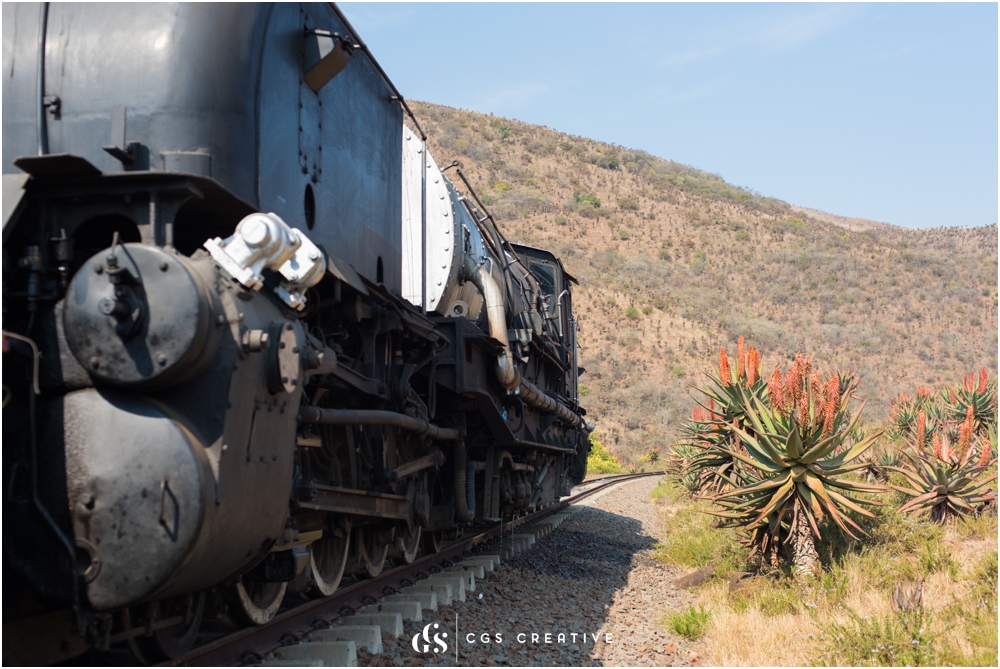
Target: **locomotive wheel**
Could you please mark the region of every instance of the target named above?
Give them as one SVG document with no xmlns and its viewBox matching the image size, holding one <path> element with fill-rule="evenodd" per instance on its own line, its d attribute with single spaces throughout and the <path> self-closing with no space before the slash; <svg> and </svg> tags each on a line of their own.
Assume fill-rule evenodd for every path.
<svg viewBox="0 0 1000 669">
<path fill-rule="evenodd" d="M 266 623 L 277 613 L 288 584 L 284 582 L 249 581 L 242 577 L 237 582 L 225 589 L 225 597 L 229 606 L 229 613 L 234 620 L 245 625 L 258 625 Z"/>
<path fill-rule="evenodd" d="M 411 530 L 403 531 L 397 530 L 397 534 L 395 542 L 389 551 L 389 557 L 396 566 L 413 563 L 421 546 L 421 540 L 422 532 L 420 527 L 416 526 Z"/>
<path fill-rule="evenodd" d="M 422 539 L 421 543 L 424 555 L 430 555 L 435 554 L 441 550 L 443 539 L 443 531 L 430 531 L 422 533 Z"/>
<path fill-rule="evenodd" d="M 341 538 L 329 536 L 323 538 L 311 545 L 310 556 L 310 566 L 314 583 L 313 590 L 318 596 L 329 596 L 338 588 L 344 574 L 350 547 L 350 536 Z"/>
<path fill-rule="evenodd" d="M 354 528 L 351 540 L 353 547 L 352 554 L 348 562 L 348 572 L 362 577 L 377 577 L 383 569 L 390 544 L 381 543 L 378 536 L 379 533 L 369 526 L 360 526 Z"/>
<path fill-rule="evenodd" d="M 192 648 L 202 622 L 206 599 L 206 593 L 202 592 L 193 596 L 190 618 L 188 622 L 157 630 L 150 636 L 143 635 L 129 638 L 128 642 L 129 648 L 137 660 L 145 666 L 179 658 Z M 179 616 L 184 616 L 188 609 L 188 597 L 181 596 L 159 602 L 161 620 Z M 131 631 L 133 627 L 130 612 L 127 608 L 122 613 L 122 624 L 125 631 Z"/>
</svg>

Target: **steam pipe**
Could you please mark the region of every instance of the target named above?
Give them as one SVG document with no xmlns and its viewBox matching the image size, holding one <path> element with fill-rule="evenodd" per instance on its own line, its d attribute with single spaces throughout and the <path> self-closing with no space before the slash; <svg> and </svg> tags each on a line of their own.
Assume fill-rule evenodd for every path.
<svg viewBox="0 0 1000 669">
<path fill-rule="evenodd" d="M 460 430 L 453 428 L 443 428 L 418 418 L 390 411 L 368 410 L 324 409 L 312 406 L 304 406 L 299 408 L 298 419 L 300 423 L 331 425 L 387 425 L 414 432 L 433 439 L 447 441 L 458 439 L 462 436 Z"/>
<path fill-rule="evenodd" d="M 496 366 L 497 379 L 506 390 L 518 393 L 526 403 L 544 412 L 557 414 L 559 419 L 589 431 L 582 418 L 566 406 L 545 393 L 529 381 L 523 378 L 515 367 L 510 351 L 506 322 L 505 310 L 502 293 L 490 274 L 469 256 L 464 254 L 461 268 L 462 276 L 473 283 L 482 294 L 486 305 L 490 335 L 502 343 L 504 349 L 498 356 Z"/>
<path fill-rule="evenodd" d="M 496 283 L 490 275 L 468 255 L 463 255 L 462 270 L 463 275 L 475 285 L 483 295 L 486 306 L 489 325 L 490 335 L 502 343 L 504 349 L 497 358 L 496 371 L 498 380 L 505 389 L 512 392 L 517 389 L 520 381 L 520 375 L 514 365 L 511 355 L 510 357 L 503 295 Z"/>
</svg>

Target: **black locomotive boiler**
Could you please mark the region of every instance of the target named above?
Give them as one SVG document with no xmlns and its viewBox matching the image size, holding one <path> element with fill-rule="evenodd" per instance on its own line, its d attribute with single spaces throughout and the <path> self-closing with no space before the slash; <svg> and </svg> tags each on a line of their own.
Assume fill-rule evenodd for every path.
<svg viewBox="0 0 1000 669">
<path fill-rule="evenodd" d="M 552 252 L 509 243 L 467 182 L 457 189 L 427 152 L 422 131 L 398 92 L 338 8 L 328 4 L 3 4 L 3 433 L 4 659 L 17 662 L 13 649 L 26 633 L 47 635 L 45 662 L 125 639 L 144 662 L 177 657 L 191 646 L 203 619 L 212 615 L 238 626 L 270 620 L 287 594 L 326 597 L 346 576 L 376 576 L 387 562 L 405 563 L 468 530 L 552 504 L 585 476 L 589 426 L 577 398 L 577 356 L 570 276 Z"/>
</svg>

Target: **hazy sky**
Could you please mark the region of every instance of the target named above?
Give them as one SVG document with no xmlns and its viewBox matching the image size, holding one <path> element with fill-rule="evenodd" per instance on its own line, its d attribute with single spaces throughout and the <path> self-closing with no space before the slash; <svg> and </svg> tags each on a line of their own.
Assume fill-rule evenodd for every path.
<svg viewBox="0 0 1000 669">
<path fill-rule="evenodd" d="M 341 7 L 404 97 L 507 117 L 647 152 L 721 175 L 727 181 L 794 204 L 913 227 L 992 224 L 998 220 L 998 5 L 994 4 L 461 4 L 341 3 Z"/>
</svg>

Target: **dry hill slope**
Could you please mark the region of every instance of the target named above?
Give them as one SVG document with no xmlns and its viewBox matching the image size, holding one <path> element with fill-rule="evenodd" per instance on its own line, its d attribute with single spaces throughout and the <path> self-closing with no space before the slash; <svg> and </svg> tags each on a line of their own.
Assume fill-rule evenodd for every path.
<svg viewBox="0 0 1000 669">
<path fill-rule="evenodd" d="M 581 330 L 583 402 L 597 422 L 602 440 L 629 460 L 676 437 L 691 408 L 690 388 L 726 345 L 731 353 L 740 334 L 763 350 L 765 374 L 800 351 L 822 366 L 851 367 L 863 376 L 859 395 L 871 398 L 865 416 L 872 422 L 885 417 L 893 394 L 919 386 L 954 382 L 973 367 L 997 368 L 997 226 L 912 230 L 884 224 L 846 227 L 839 217 L 805 211 L 727 184 L 719 177 L 635 151 L 511 120 L 422 103 L 412 105 L 427 134 L 430 149 L 441 165 L 457 158 L 478 192 L 488 201 L 510 240 L 553 249 L 582 284 L 574 297 Z"/>
</svg>

